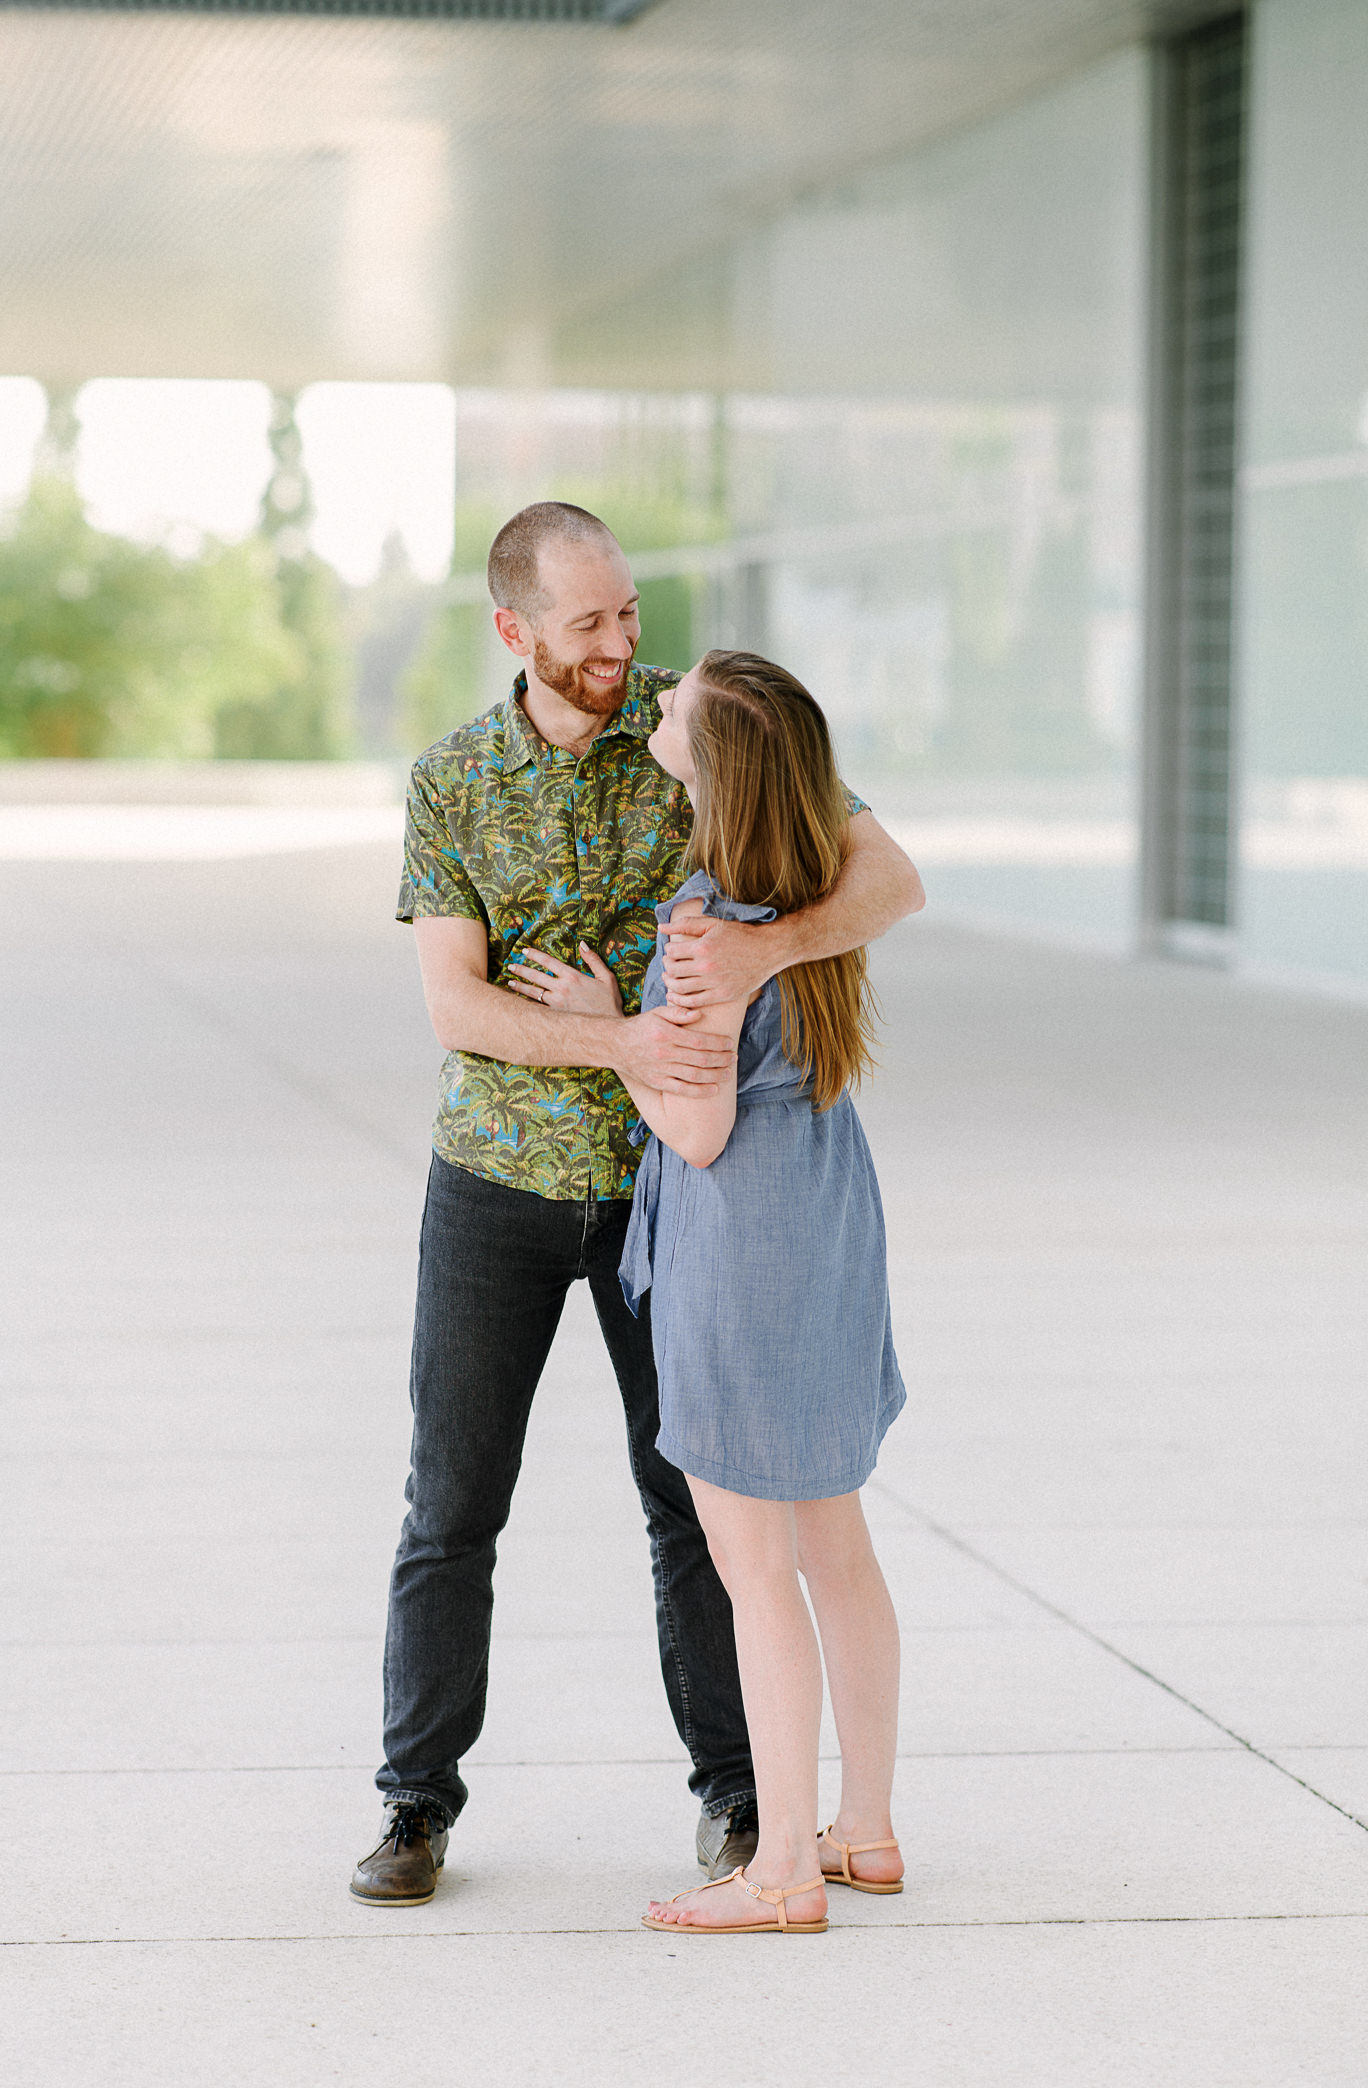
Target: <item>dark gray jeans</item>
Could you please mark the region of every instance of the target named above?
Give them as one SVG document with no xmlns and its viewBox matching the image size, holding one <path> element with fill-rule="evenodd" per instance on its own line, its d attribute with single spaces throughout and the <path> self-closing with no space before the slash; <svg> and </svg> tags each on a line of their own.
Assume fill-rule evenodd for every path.
<svg viewBox="0 0 1368 2088">
<path fill-rule="evenodd" d="M 531 1404 L 572 1281 L 586 1277 L 623 1398 L 632 1470 L 644 1508 L 653 1562 L 661 1667 L 674 1722 L 694 1765 L 689 1786 L 712 1814 L 753 1799 L 754 1784 L 727 1596 L 714 1570 L 683 1475 L 656 1453 L 657 1390 L 648 1311 L 635 1320 L 624 1303 L 617 1274 L 630 1206 L 626 1201 L 558 1202 L 478 1177 L 433 1155 L 422 1228 L 411 1381 L 414 1429 L 407 1513 L 392 1574 L 385 1659 L 385 1764 L 376 1778 L 383 1795 L 433 1806 L 452 1822 L 467 1800 L 458 1766 L 482 1729 L 486 1697 L 496 1541 L 508 1518 Z"/>
</svg>

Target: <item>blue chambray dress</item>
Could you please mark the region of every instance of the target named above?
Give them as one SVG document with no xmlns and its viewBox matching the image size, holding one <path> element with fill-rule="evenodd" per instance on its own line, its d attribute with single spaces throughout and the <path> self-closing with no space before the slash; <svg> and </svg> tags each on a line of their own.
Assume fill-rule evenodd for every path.
<svg viewBox="0 0 1368 2088">
<path fill-rule="evenodd" d="M 782 1052 L 780 989 L 772 978 L 747 1012 L 738 1045 L 738 1103 L 735 1127 L 722 1154 L 706 1169 L 694 1168 L 652 1135 L 643 1156 L 619 1275 L 632 1312 L 650 1289 L 653 1344 L 660 1386 L 660 1454 L 687 1473 L 746 1496 L 783 1501 L 827 1498 L 859 1489 L 875 1465 L 879 1444 L 906 1397 L 892 1340 L 882 1205 L 868 1143 L 848 1093 L 828 1111 L 815 1114 L 798 1069 Z M 702 896 L 710 916 L 743 921 L 773 920 L 775 909 L 733 902 L 700 871 L 655 912 L 663 924 L 680 900 Z M 642 990 L 644 1010 L 664 1004 L 662 932 Z"/>
</svg>

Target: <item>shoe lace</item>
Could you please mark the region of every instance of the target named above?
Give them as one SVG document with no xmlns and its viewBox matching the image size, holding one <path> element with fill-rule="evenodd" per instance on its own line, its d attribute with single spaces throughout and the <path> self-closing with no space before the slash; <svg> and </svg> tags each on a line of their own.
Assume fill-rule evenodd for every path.
<svg viewBox="0 0 1368 2088">
<path fill-rule="evenodd" d="M 417 1840 L 430 1838 L 431 1826 L 429 1815 L 419 1807 L 407 1802 L 400 1802 L 392 1807 L 387 1838 L 394 1841 L 396 1850 L 401 1847 L 411 1847 Z"/>
</svg>

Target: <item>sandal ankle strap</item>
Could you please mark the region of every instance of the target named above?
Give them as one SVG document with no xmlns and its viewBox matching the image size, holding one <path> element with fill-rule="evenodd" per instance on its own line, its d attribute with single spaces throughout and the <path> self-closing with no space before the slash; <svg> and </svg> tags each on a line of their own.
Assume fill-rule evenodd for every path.
<svg viewBox="0 0 1368 2088">
<path fill-rule="evenodd" d="M 899 1849 L 896 1838 L 869 1842 L 862 1844 L 843 1843 L 835 1838 L 829 1825 L 818 1838 L 830 1840 L 831 1845 L 842 1852 L 842 1879 L 846 1884 L 855 1883 L 850 1868 L 850 1858 L 852 1854 L 864 1853 L 884 1849 Z"/>
<path fill-rule="evenodd" d="M 775 1907 L 779 1929 L 787 1929 L 786 1899 L 790 1896 L 795 1896 L 818 1889 L 826 1883 L 820 1873 L 814 1880 L 784 1888 L 765 1888 L 751 1882 L 744 1875 L 744 1866 L 739 1866 L 731 1875 L 752 1898 Z"/>
<path fill-rule="evenodd" d="M 744 1890 L 754 1898 L 760 1899 L 777 1906 L 789 1896 L 795 1896 L 817 1889 L 825 1882 L 820 1875 L 812 1880 L 785 1888 L 765 1888 L 753 1883 L 745 1878 L 739 1869 L 730 1876 L 741 1884 Z"/>
</svg>

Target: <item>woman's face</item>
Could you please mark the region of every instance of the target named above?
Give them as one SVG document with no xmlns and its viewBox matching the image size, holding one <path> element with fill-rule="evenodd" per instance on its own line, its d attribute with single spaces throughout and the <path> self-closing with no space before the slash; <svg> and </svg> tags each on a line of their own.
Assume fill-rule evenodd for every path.
<svg viewBox="0 0 1368 2088">
<path fill-rule="evenodd" d="M 649 750 L 662 768 L 691 791 L 695 780 L 695 772 L 688 737 L 688 720 L 698 695 L 697 669 L 691 669 L 676 686 L 662 690 L 660 698 L 662 716 L 660 723 L 647 742 Z"/>
</svg>

